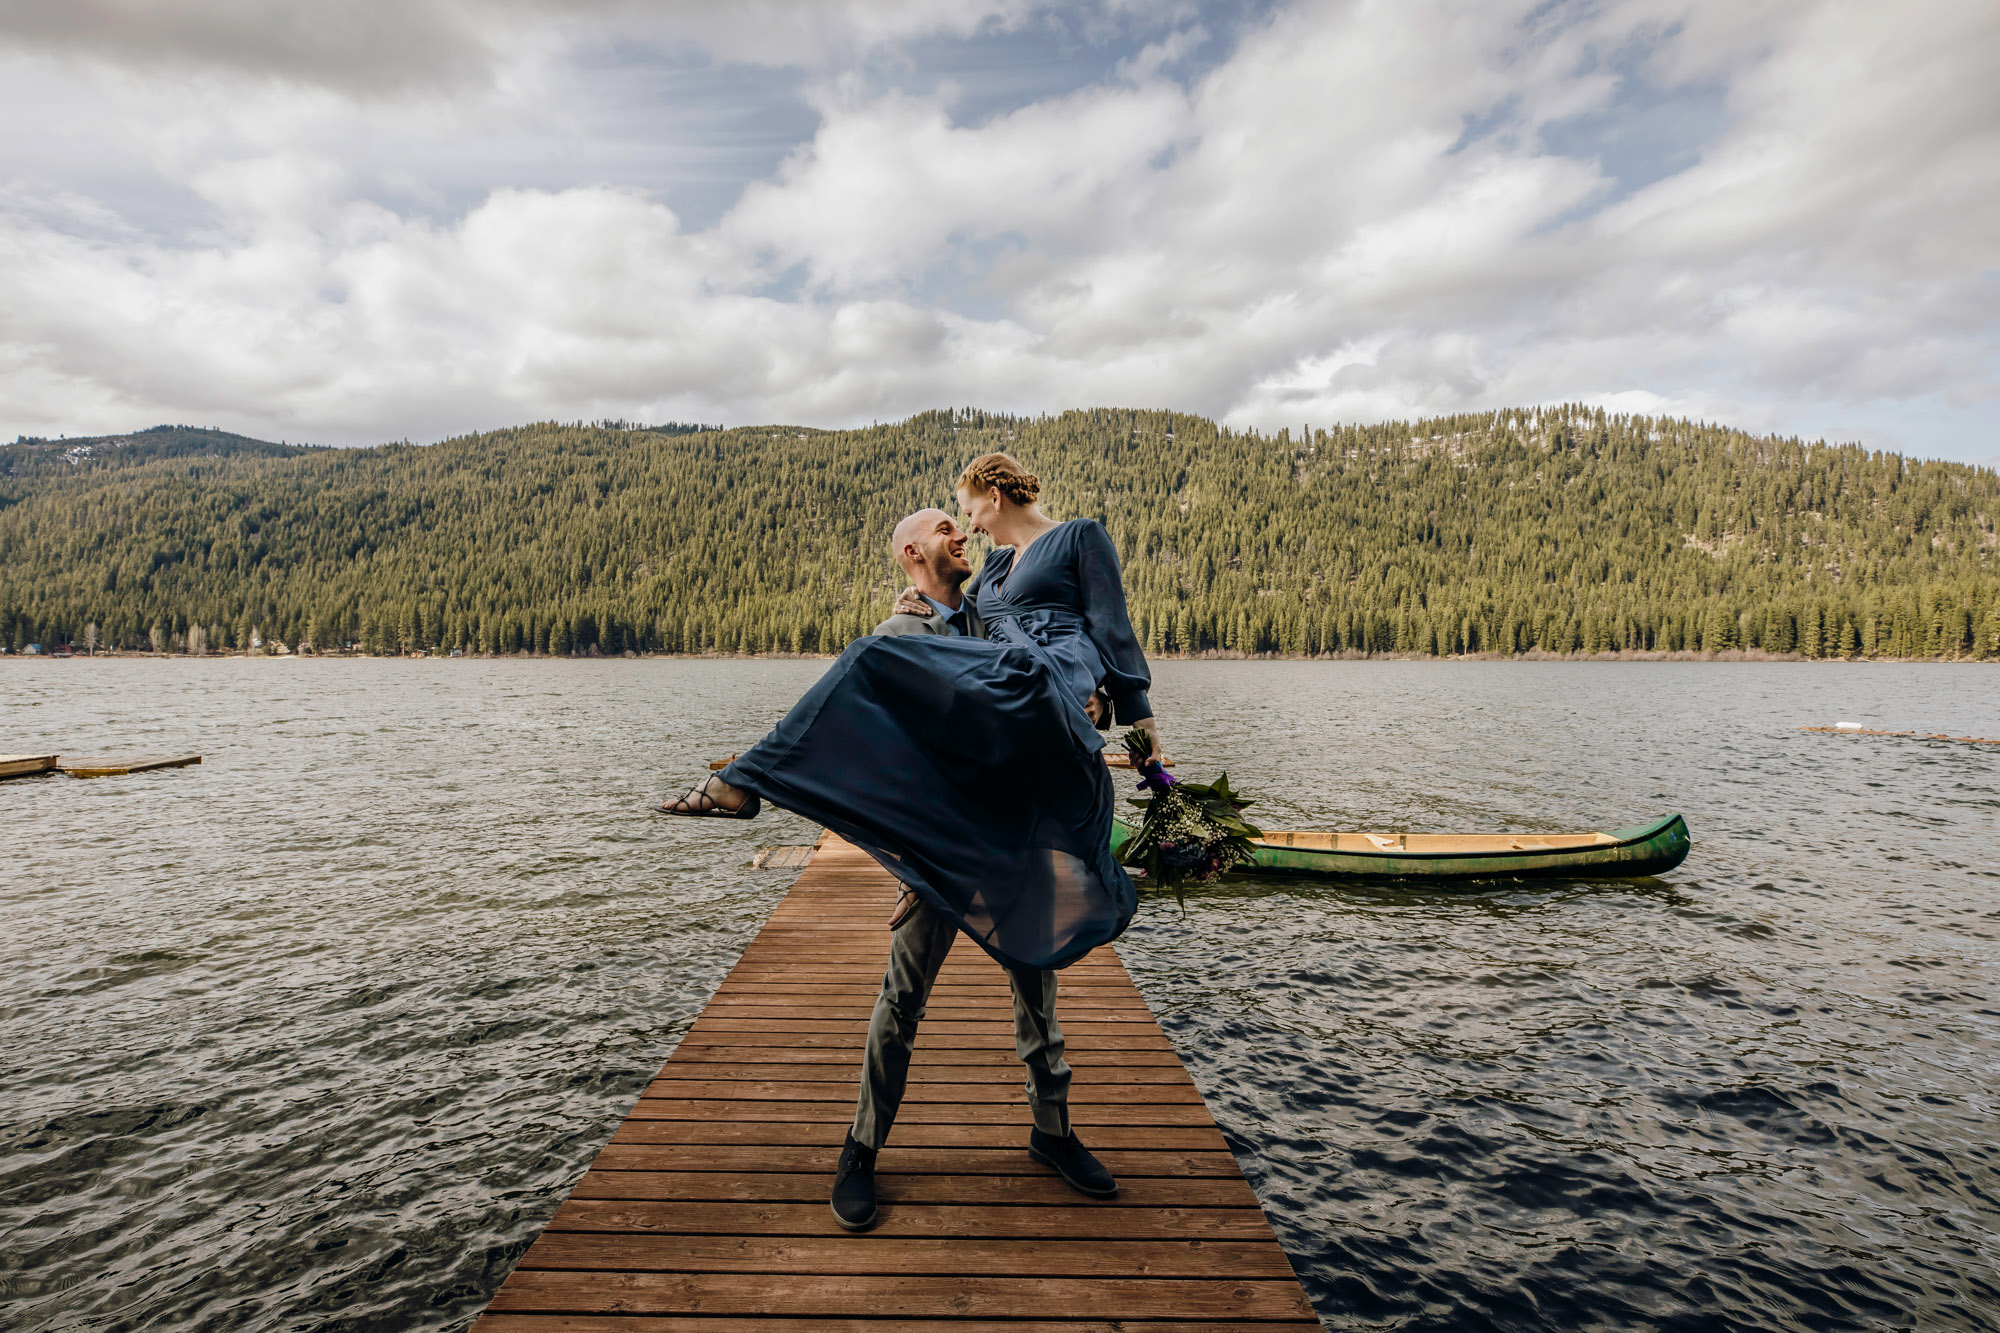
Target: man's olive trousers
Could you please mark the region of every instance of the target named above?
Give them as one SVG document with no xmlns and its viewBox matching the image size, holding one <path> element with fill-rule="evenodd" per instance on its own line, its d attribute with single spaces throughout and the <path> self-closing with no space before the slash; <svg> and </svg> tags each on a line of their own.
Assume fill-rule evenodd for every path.
<svg viewBox="0 0 2000 1333">
<path fill-rule="evenodd" d="M 852 1133 L 858 1143 L 877 1150 L 885 1144 L 904 1094 L 916 1035 L 934 982 L 956 938 L 958 928 L 926 902 L 920 901 L 891 936 L 889 962 L 871 1018 L 859 1096 Z M 1025 1092 L 1036 1129 L 1063 1137 L 1070 1132 L 1067 1097 L 1072 1073 L 1064 1058 L 1064 1039 L 1056 1016 L 1057 974 L 1049 969 L 1009 969 L 1017 1054 L 1030 1070 Z"/>
</svg>

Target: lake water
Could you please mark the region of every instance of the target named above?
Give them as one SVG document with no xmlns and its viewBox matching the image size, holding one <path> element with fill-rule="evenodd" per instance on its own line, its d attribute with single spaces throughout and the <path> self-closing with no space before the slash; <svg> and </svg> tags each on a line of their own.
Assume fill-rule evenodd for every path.
<svg viewBox="0 0 2000 1333">
<path fill-rule="evenodd" d="M 1170 748 L 1194 777 L 1225 767 L 1268 827 L 1552 830 L 1616 826 L 1679 809 L 1696 839 L 1687 864 L 1660 880 L 1500 885 L 1459 893 L 1250 882 L 1145 907 L 1120 949 L 1235 1147 L 1323 1318 L 1334 1329 L 1964 1329 L 1993 1327 L 2000 1304 L 2000 851 L 2000 748 L 1802 733 L 1830 722 L 2000 736 L 2000 671 L 1974 666 L 1857 664 L 1160 663 L 1155 694 Z M 0 662 L 0 751 L 203 752 L 201 768 L 101 780 L 31 779 L 0 785 L 0 1318 L 6 1329 L 462 1329 L 585 1167 L 788 884 L 746 864 L 758 845 L 809 841 L 816 830 L 785 814 L 742 825 L 655 818 L 646 807 L 714 757 L 748 744 L 825 667 L 822 662 L 237 661 Z"/>
</svg>

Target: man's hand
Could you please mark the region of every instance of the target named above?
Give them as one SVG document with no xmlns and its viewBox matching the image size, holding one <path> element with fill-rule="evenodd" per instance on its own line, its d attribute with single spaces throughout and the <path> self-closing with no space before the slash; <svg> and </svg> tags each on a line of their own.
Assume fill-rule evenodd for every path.
<svg viewBox="0 0 2000 1333">
<path fill-rule="evenodd" d="M 1111 718 L 1111 703 L 1102 690 L 1096 690 L 1086 701 L 1084 707 L 1087 717 L 1095 727 L 1101 730 L 1107 727 Z"/>
<path fill-rule="evenodd" d="M 934 614 L 934 609 L 928 601 L 914 586 L 908 586 L 900 593 L 892 609 L 892 614 L 907 614 L 928 617 Z"/>
</svg>

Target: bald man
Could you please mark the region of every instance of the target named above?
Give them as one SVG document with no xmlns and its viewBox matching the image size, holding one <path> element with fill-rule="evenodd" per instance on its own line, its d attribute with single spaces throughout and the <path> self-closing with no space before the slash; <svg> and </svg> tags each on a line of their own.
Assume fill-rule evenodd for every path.
<svg viewBox="0 0 2000 1333">
<path fill-rule="evenodd" d="M 921 510 L 900 521 L 891 536 L 890 553 L 928 607 L 924 614 L 896 613 L 878 625 L 872 633 L 892 636 L 923 634 L 984 637 L 984 627 L 970 603 L 962 596 L 962 588 L 973 572 L 965 554 L 968 538 L 949 515 L 935 508 Z"/>
<path fill-rule="evenodd" d="M 905 889 L 891 919 L 891 943 L 883 983 L 871 1015 L 855 1117 L 837 1165 L 830 1206 L 839 1225 L 857 1232 L 873 1225 L 878 1215 L 874 1168 L 905 1093 L 916 1034 L 935 980 L 956 938 L 957 927 L 931 904 Z M 1056 1170 L 1073 1188 L 1099 1199 L 1116 1193 L 1115 1179 L 1077 1139 L 1070 1126 L 1067 1098 L 1071 1079 L 1063 1035 L 1056 1017 L 1057 977 L 1052 970 L 1008 968 L 1018 1056 L 1029 1070 L 1025 1093 L 1033 1122 L 1028 1144 L 1029 1155 Z M 925 615 L 907 612 L 890 615 L 874 632 L 883 635 L 961 635 L 984 638 L 984 627 L 961 591 L 972 572 L 965 555 L 967 536 L 943 510 L 925 509 L 901 521 L 891 537 L 891 553 L 929 609 Z M 1097 719 L 1099 699 L 1086 708 Z"/>
</svg>

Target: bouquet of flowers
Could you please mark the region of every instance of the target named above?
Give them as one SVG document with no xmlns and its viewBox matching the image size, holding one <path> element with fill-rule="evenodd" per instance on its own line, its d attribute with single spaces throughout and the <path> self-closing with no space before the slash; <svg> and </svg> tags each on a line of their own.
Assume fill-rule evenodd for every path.
<svg viewBox="0 0 2000 1333">
<path fill-rule="evenodd" d="M 1141 828 L 1120 850 L 1119 860 L 1126 865 L 1143 869 L 1152 885 L 1176 890 L 1211 883 L 1232 867 L 1254 862 L 1251 840 L 1262 836 L 1260 830 L 1246 822 L 1240 813 L 1251 804 L 1230 790 L 1226 772 L 1211 786 L 1176 779 L 1166 772 L 1153 754 L 1150 735 L 1137 729 L 1126 732 L 1124 744 L 1147 796 L 1129 799 L 1145 809 Z"/>
</svg>

